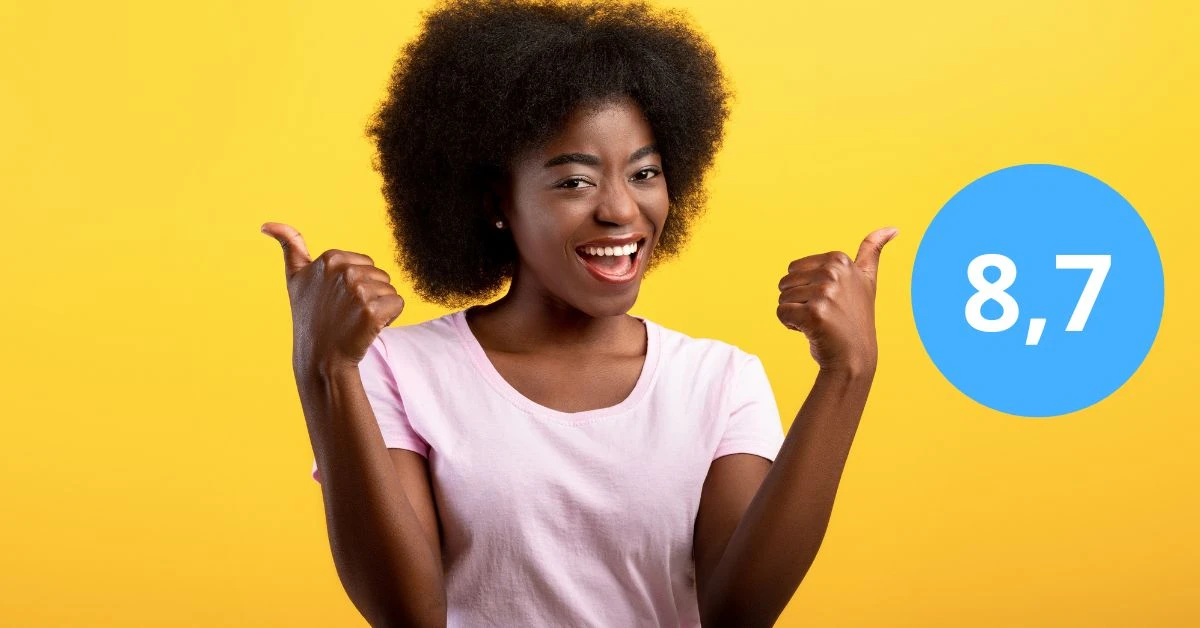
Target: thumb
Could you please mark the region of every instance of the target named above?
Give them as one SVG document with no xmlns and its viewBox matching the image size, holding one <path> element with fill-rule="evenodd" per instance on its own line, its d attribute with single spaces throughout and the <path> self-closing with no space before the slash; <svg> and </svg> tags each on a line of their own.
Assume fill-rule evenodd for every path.
<svg viewBox="0 0 1200 628">
<path fill-rule="evenodd" d="M 899 231 L 897 227 L 888 227 L 873 231 L 866 237 L 860 246 L 854 264 L 873 278 L 876 276 L 880 255 L 884 245 L 896 236 Z"/>
<path fill-rule="evenodd" d="M 293 274 L 311 263 L 311 259 L 301 234 L 294 228 L 284 223 L 267 222 L 262 225 L 261 231 L 277 240 L 283 248 L 286 275 L 290 278 Z"/>
</svg>

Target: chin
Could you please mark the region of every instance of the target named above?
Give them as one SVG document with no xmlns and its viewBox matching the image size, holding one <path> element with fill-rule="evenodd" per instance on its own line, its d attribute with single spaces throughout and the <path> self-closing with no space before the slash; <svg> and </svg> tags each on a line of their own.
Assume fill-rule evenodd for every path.
<svg viewBox="0 0 1200 628">
<path fill-rule="evenodd" d="M 576 303 L 577 309 L 595 318 L 626 315 L 635 304 L 637 299 L 639 286 L 635 285 L 628 295 L 617 295 L 606 297 L 593 294 L 587 295 Z"/>
</svg>

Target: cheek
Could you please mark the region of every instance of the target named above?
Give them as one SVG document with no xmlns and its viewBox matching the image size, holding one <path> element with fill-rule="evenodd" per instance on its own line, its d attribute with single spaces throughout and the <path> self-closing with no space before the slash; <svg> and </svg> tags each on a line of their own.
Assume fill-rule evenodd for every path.
<svg viewBox="0 0 1200 628">
<path fill-rule="evenodd" d="M 669 212 L 669 196 L 665 185 L 654 191 L 648 200 L 646 205 L 648 214 L 658 230 L 661 230 L 664 223 Z"/>
<path fill-rule="evenodd" d="M 548 251 L 552 249 L 556 237 L 554 221 L 550 219 L 557 214 L 561 208 L 557 207 L 550 198 L 535 193 L 525 192 L 514 197 L 514 205 L 510 214 L 510 221 L 513 237 L 521 256 L 528 260 L 545 258 Z"/>
<path fill-rule="evenodd" d="M 567 251 L 569 240 L 568 234 L 559 223 L 547 220 L 527 221 L 520 225 L 520 232 L 516 240 L 521 256 L 533 265 L 553 265 L 560 264 L 565 251 L 573 254 L 573 250 Z M 544 209 L 548 214 L 554 210 L 548 207 Z"/>
</svg>

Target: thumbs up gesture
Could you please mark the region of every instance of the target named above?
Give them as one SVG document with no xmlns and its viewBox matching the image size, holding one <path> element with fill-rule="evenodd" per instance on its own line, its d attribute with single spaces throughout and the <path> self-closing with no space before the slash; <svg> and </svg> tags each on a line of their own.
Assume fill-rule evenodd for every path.
<svg viewBox="0 0 1200 628">
<path fill-rule="evenodd" d="M 260 230 L 278 241 L 283 249 L 285 273 L 292 314 L 294 335 L 293 366 L 297 373 L 308 372 L 331 373 L 340 369 L 355 369 L 376 337 L 401 314 L 405 303 L 390 283 L 390 275 L 375 266 L 371 258 L 362 254 L 334 249 L 326 251 L 315 260 L 311 259 L 301 234 L 290 225 L 268 222 Z"/>
<path fill-rule="evenodd" d="M 779 282 L 780 295 L 777 316 L 786 327 L 803 332 L 809 341 L 811 355 L 823 370 L 845 369 L 872 372 L 877 364 L 877 348 L 874 321 L 874 307 L 879 257 L 884 245 L 897 235 L 898 229 L 891 227 L 873 231 L 863 241 L 854 260 L 840 250 L 806 257 L 791 262 L 787 273 Z"/>
</svg>

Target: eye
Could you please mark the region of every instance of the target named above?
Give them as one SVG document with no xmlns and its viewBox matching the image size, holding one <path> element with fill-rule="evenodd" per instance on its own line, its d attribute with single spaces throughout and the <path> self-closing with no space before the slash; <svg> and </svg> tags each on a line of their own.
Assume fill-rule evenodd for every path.
<svg viewBox="0 0 1200 628">
<path fill-rule="evenodd" d="M 638 172 L 635 176 L 635 180 L 644 181 L 653 178 L 662 172 L 656 168 L 644 168 Z M 643 176 L 640 175 L 647 175 Z"/>
<path fill-rule="evenodd" d="M 566 180 L 556 186 L 556 187 L 564 189 L 579 189 L 581 185 L 569 185 L 572 184 L 585 184 L 589 183 L 585 178 L 575 177 Z"/>
</svg>

